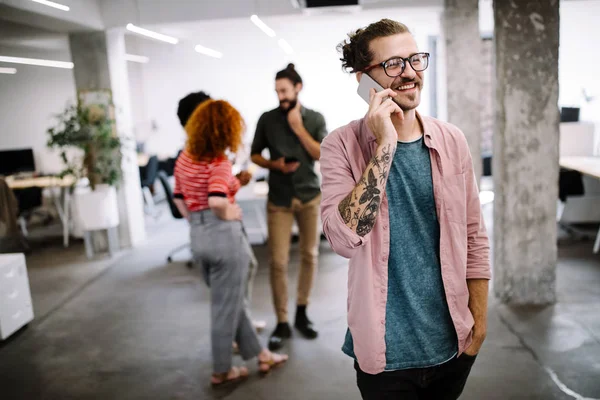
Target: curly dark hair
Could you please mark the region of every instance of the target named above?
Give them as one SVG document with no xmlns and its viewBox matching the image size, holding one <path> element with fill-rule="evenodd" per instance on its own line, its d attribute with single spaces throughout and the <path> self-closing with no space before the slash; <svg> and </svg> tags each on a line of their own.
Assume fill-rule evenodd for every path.
<svg viewBox="0 0 600 400">
<path fill-rule="evenodd" d="M 346 71 L 352 73 L 359 72 L 371 65 L 374 55 L 370 48 L 371 41 L 378 38 L 390 36 L 403 33 L 410 33 L 409 27 L 399 22 L 388 19 L 383 19 L 348 34 L 348 38 L 337 45 L 338 52 L 342 54 L 342 68 Z"/>
<path fill-rule="evenodd" d="M 190 93 L 179 101 L 177 112 L 178 117 L 182 126 L 185 127 L 188 120 L 196 108 L 205 101 L 211 99 L 210 95 L 202 91 Z"/>
<path fill-rule="evenodd" d="M 235 153 L 242 143 L 242 137 L 245 130 L 245 123 L 239 111 L 226 101 L 222 100 L 207 100 L 194 110 L 185 127 L 187 135 L 186 150 L 191 157 L 196 161 L 213 159 L 223 157 L 228 149 Z"/>
</svg>

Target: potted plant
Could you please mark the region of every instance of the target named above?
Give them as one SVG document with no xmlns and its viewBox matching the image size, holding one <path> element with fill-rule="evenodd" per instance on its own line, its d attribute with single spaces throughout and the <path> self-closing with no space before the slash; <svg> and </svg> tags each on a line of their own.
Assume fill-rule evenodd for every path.
<svg viewBox="0 0 600 400">
<path fill-rule="evenodd" d="M 85 106 L 79 104 L 68 106 L 57 118 L 58 122 L 55 126 L 48 129 L 48 147 L 58 149 L 66 168 L 60 173 L 61 177 L 72 175 L 79 186 L 74 197 L 77 216 L 83 230 L 88 231 L 113 228 L 119 224 L 119 219 L 116 190 L 122 176 L 121 164 L 122 156 L 122 141 L 115 131 L 115 121 L 111 118 L 109 106 L 99 105 Z M 84 189 L 80 190 L 82 182 Z"/>
</svg>

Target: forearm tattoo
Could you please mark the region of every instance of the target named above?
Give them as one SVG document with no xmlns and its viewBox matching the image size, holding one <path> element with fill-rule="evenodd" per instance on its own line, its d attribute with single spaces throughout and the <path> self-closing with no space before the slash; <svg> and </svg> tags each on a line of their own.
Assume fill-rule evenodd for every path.
<svg viewBox="0 0 600 400">
<path fill-rule="evenodd" d="M 380 150 L 370 161 L 365 172 L 352 192 L 347 195 L 338 205 L 338 209 L 345 224 L 355 231 L 359 236 L 363 237 L 371 231 L 375 224 L 382 198 L 382 193 L 385 189 L 392 159 L 393 150 L 392 145 L 387 145 Z"/>
</svg>

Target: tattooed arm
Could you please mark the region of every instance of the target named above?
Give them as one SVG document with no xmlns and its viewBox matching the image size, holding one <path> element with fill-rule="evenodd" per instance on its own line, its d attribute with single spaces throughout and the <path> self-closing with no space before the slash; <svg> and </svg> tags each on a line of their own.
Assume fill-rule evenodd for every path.
<svg viewBox="0 0 600 400">
<path fill-rule="evenodd" d="M 387 89 L 378 93 L 372 90 L 371 95 L 370 109 L 365 119 L 351 123 L 332 132 L 324 140 L 321 146 L 320 166 L 322 175 L 322 186 L 321 217 L 323 225 L 323 231 L 333 250 L 342 257 L 351 258 L 369 241 L 370 234 L 375 224 L 384 192 L 390 167 L 396 147 L 398 137 L 390 116 L 396 113 L 402 119 L 402 111 L 394 101 L 384 101 L 383 97 L 393 97 L 397 94 L 393 90 Z M 362 157 L 363 152 L 358 135 L 371 135 L 375 136 L 378 147 L 357 183 L 356 167 L 357 157 Z"/>
<path fill-rule="evenodd" d="M 358 235 L 363 237 L 369 233 L 375 224 L 386 185 L 390 167 L 396 147 L 396 143 L 389 142 L 379 145 L 374 156 L 369 163 L 359 182 L 355 187 L 338 205 L 338 209 L 345 224 Z"/>
</svg>

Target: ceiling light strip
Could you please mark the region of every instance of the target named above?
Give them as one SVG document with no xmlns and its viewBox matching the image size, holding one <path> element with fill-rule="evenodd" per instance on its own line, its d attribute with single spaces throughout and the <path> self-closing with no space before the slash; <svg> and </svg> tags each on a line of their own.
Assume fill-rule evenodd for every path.
<svg viewBox="0 0 600 400">
<path fill-rule="evenodd" d="M 0 74 L 16 74 L 17 70 L 16 68 L 4 68 L 0 67 Z"/>
<path fill-rule="evenodd" d="M 28 58 L 15 57 L 5 56 L 0 56 L 0 62 L 12 63 L 30 65 L 51 67 L 69 69 L 73 69 L 74 65 L 72 62 L 57 61 L 51 60 L 40 59 Z"/>
<path fill-rule="evenodd" d="M 69 11 L 71 7 L 64 5 L 52 1 L 44 0 L 31 0 L 37 3 L 41 4 L 58 9 L 64 11 Z"/>
<path fill-rule="evenodd" d="M 140 63 L 148 63 L 149 61 L 149 57 L 139 55 L 129 54 L 125 54 L 125 59 L 128 61 Z"/>
<path fill-rule="evenodd" d="M 212 49 L 206 47 L 201 45 L 196 45 L 195 47 L 195 51 L 202 54 L 219 59 L 223 57 L 222 53 Z"/>
<path fill-rule="evenodd" d="M 179 39 L 152 31 L 139 27 L 130 23 L 126 25 L 126 29 L 132 32 L 148 37 L 168 43 L 173 44 L 177 44 L 179 41 Z"/>
<path fill-rule="evenodd" d="M 275 37 L 276 35 L 275 31 L 272 29 L 267 25 L 256 15 L 252 15 L 250 18 L 253 23 L 266 34 L 270 37 Z"/>
<path fill-rule="evenodd" d="M 285 54 L 291 54 L 294 52 L 292 47 L 291 46 L 285 39 L 281 38 L 278 42 L 279 46 L 287 53 Z"/>
</svg>

